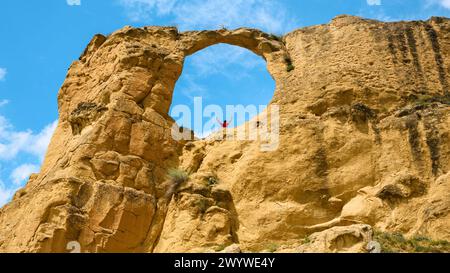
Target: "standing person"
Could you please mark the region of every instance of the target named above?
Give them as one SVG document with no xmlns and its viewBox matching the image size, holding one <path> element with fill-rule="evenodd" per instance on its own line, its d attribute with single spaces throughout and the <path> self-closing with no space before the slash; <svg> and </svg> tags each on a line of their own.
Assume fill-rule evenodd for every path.
<svg viewBox="0 0 450 273">
<path fill-rule="evenodd" d="M 226 128 L 231 124 L 231 120 L 232 120 L 231 118 L 229 123 L 227 120 L 225 120 L 222 122 L 218 119 L 217 118 L 218 123 L 222 126 L 221 127 L 225 129 Z"/>
<path fill-rule="evenodd" d="M 218 118 L 217 121 L 221 126 L 223 131 L 222 140 L 225 139 L 226 139 L 227 135 L 227 128 L 231 123 L 231 118 L 229 122 L 226 120 L 225 119 L 222 123 Z"/>
</svg>

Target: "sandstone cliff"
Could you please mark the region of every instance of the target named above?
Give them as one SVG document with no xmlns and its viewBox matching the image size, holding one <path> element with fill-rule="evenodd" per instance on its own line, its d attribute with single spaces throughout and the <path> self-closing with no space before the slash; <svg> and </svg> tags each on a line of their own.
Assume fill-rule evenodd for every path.
<svg viewBox="0 0 450 273">
<path fill-rule="evenodd" d="M 59 122 L 40 173 L 31 176 L 25 188 L 16 193 L 13 200 L 0 210 L 0 252 L 66 252 L 67 242 L 78 241 L 85 252 L 145 252 L 242 251 L 318 252 L 362 251 L 372 238 L 373 229 L 401 233 L 407 236 L 422 235 L 437 240 L 450 240 L 450 19 L 434 17 L 427 21 L 387 23 L 341 15 L 328 24 L 299 29 L 280 38 L 251 29 L 181 32 L 174 28 L 151 27 L 139 28 L 126 27 L 108 36 L 95 35 L 78 61 L 72 64 L 58 96 Z M 265 59 L 268 70 L 276 82 L 275 94 L 271 104 L 280 106 L 280 140 L 278 150 L 266 152 L 260 150 L 260 141 L 223 141 L 212 139 L 176 142 L 171 135 L 173 121 L 168 115 L 175 84 L 182 71 L 185 57 L 216 43 L 226 43 L 246 48 Z M 167 171 L 174 166 L 191 172 L 189 181 L 173 194 L 168 195 Z M 256 126 L 253 120 L 244 126 Z"/>
</svg>

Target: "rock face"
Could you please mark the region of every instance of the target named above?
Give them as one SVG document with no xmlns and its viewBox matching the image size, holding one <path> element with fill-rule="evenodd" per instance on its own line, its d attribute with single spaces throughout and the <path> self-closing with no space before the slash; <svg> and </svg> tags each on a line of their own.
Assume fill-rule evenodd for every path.
<svg viewBox="0 0 450 273">
<path fill-rule="evenodd" d="M 223 30 L 179 33 L 175 28 L 146 27 L 142 28 L 126 27 L 108 36 L 95 35 L 78 61 L 72 64 L 58 96 L 59 121 L 40 173 L 31 176 L 25 188 L 17 192 L 12 201 L 0 210 L 0 252 L 66 252 L 68 242 L 78 241 L 83 252 L 122 252 L 275 251 L 274 247 L 302 252 L 317 251 L 364 251 L 364 243 L 369 241 L 372 228 L 450 240 L 450 19 L 434 18 L 427 21 L 386 23 L 341 15 L 328 24 L 300 29 L 280 38 L 252 29 Z M 179 141 L 172 138 L 171 130 L 174 122 L 168 115 L 174 86 L 182 71 L 184 58 L 216 43 L 226 43 L 246 48 L 265 59 L 268 70 L 276 82 L 276 90 L 271 105 L 278 105 L 280 110 L 279 148 L 273 151 L 260 151 L 260 141 L 205 140 Z M 190 180 L 173 194 L 168 194 L 167 170 L 175 166 L 191 172 Z M 317 239 L 309 244 L 299 247 L 299 239 L 309 236 Z M 253 120 L 245 126 L 255 126 Z"/>
</svg>

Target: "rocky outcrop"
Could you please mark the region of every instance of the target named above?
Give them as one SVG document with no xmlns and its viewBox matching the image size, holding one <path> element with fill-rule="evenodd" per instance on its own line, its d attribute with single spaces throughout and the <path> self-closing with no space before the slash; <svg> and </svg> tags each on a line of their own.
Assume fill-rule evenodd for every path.
<svg viewBox="0 0 450 273">
<path fill-rule="evenodd" d="M 366 225 L 352 225 L 348 226 L 338 226 L 328 229 L 325 231 L 311 234 L 308 238 L 308 242 L 300 246 L 296 250 L 296 252 L 301 253 L 307 252 L 310 253 L 342 252 L 364 252 L 367 246 L 371 241 L 373 232 L 370 226 Z"/>
<path fill-rule="evenodd" d="M 83 252 L 159 252 L 218 251 L 232 245 L 233 251 L 267 251 L 269 244 L 297 251 L 363 251 L 370 227 L 381 230 L 401 232 L 407 235 L 422 234 L 433 238 L 450 240 L 449 198 L 450 116 L 449 72 L 450 66 L 450 19 L 434 18 L 427 21 L 387 23 L 341 15 L 328 24 L 300 29 L 281 38 L 251 29 L 181 32 L 174 28 L 151 27 L 137 28 L 126 27 L 108 36 L 96 35 L 78 61 L 72 64 L 58 96 L 59 121 L 40 173 L 32 176 L 24 189 L 15 194 L 14 200 L 0 210 L 0 252 L 65 252 L 68 241 L 78 241 Z M 279 148 L 273 151 L 261 151 L 261 140 L 241 141 L 209 139 L 189 141 L 175 140 L 170 133 L 174 122 L 168 115 L 174 86 L 182 71 L 184 59 L 191 54 L 217 43 L 226 43 L 246 48 L 263 58 L 276 83 L 276 89 L 271 105 L 278 105 L 280 110 Z M 175 166 L 191 172 L 190 180 L 170 195 L 166 171 Z M 298 248 L 299 239 L 310 235 L 317 239 L 310 249 Z M 254 126 L 255 119 L 244 126 Z"/>
</svg>

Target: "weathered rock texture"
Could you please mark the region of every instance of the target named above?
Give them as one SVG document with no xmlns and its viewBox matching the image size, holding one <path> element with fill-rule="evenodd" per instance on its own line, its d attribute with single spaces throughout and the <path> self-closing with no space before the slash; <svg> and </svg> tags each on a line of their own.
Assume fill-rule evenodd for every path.
<svg viewBox="0 0 450 273">
<path fill-rule="evenodd" d="M 373 229 L 401 232 L 408 235 L 422 234 L 433 238 L 450 240 L 450 19 L 433 18 L 428 21 L 387 23 L 340 15 L 329 24 L 299 29 L 280 38 L 252 29 L 224 30 L 180 33 L 174 28 L 147 27 L 143 28 L 126 27 L 108 36 L 96 35 L 78 61 L 73 63 L 58 96 L 59 122 L 40 173 L 32 176 L 24 189 L 16 193 L 13 201 L 0 210 L 0 252 L 65 252 L 69 241 L 79 241 L 83 252 L 175 252 L 227 250 L 252 251 L 274 251 L 274 244 L 282 251 L 362 251 Z M 272 103 L 280 106 L 280 146 L 273 152 L 261 152 L 259 141 L 219 141 L 215 140 L 175 141 L 171 135 L 172 120 L 168 115 L 175 83 L 181 74 L 185 57 L 218 42 L 245 47 L 265 59 L 268 69 L 277 84 Z M 191 171 L 191 179 L 173 195 L 168 195 L 167 169 L 177 167 Z M 309 235 L 316 240 L 309 249 L 301 245 L 301 239 Z M 292 61 L 295 70 L 287 69 Z"/>
</svg>

